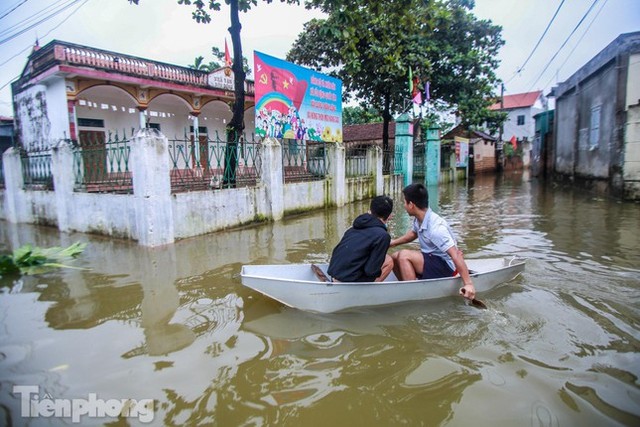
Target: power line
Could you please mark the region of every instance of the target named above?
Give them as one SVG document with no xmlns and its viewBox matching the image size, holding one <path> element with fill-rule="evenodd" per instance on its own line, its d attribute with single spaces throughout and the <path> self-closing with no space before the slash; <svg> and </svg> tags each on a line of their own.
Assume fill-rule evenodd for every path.
<svg viewBox="0 0 640 427">
<path fill-rule="evenodd" d="M 563 43 L 547 63 L 541 73 L 530 87 L 529 90 L 530 92 L 532 90 L 551 64 L 554 61 L 558 54 L 564 47 L 568 41 L 584 21 L 595 5 L 599 0 L 594 0 L 591 5 Z"/>
<path fill-rule="evenodd" d="M 84 0 L 82 3 L 60 22 L 41 37 L 45 37 L 54 31 L 59 27 L 78 11 L 81 7 L 85 5 L 89 0 Z M 4 62 L 0 64 L 2 66 L 9 62 L 12 59 L 18 56 L 25 51 L 32 47 L 31 44 L 24 49 L 19 52 Z M 0 87 L 0 90 L 4 89 L 8 85 L 17 78 L 20 76 L 18 75 L 11 79 L 6 83 Z"/>
<path fill-rule="evenodd" d="M 589 30 L 592 25 L 595 21 L 604 8 L 608 1 L 609 0 L 605 0 L 604 2 L 593 18 L 576 44 L 568 55 L 563 63 L 558 68 L 558 70 L 562 69 L 581 42 Z M 548 87 L 553 80 L 553 76 L 547 83 L 544 87 Z"/>
<path fill-rule="evenodd" d="M 37 26 L 64 11 L 81 0 L 73 0 L 68 3 L 52 13 L 33 24 L 1 40 L 0 41 L 0 45 L 1 45 L 11 40 L 29 30 Z"/>
<path fill-rule="evenodd" d="M 50 10 L 52 10 L 56 8 L 58 4 L 69 0 L 56 0 L 42 9 L 34 13 L 32 13 L 18 22 L 16 22 L 12 25 L 2 29 L 0 32 L 0 36 L 4 36 L 20 29 L 37 19 L 42 15 L 46 14 Z"/>
<path fill-rule="evenodd" d="M 563 5 L 566 0 L 562 0 L 551 19 L 543 33 L 539 39 L 531 52 L 521 67 L 517 71 L 519 74 L 524 68 L 535 52 L 539 46 L 541 42 L 547 33 L 550 27 L 554 21 Z"/>
<path fill-rule="evenodd" d="M 1 16 L 0 15 L 0 20 L 7 16 L 12 12 L 14 11 L 22 5 L 28 1 L 29 0 L 23 0 L 22 2 L 18 4 L 10 10 L 5 13 Z"/>
</svg>

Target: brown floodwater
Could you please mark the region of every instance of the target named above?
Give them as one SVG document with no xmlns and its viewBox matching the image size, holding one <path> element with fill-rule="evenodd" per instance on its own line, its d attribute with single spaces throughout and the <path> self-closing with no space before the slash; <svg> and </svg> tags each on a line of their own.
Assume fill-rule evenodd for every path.
<svg viewBox="0 0 640 427">
<path fill-rule="evenodd" d="M 431 191 L 431 206 L 451 222 L 467 258 L 515 255 L 528 259 L 523 275 L 480 296 L 490 308 L 482 311 L 466 304 L 458 297 L 329 315 L 310 314 L 286 307 L 243 287 L 239 275 L 242 264 L 324 262 L 354 217 L 368 208 L 367 202 L 290 217 L 282 221 L 192 238 L 159 249 L 144 249 L 131 242 L 81 234 L 63 234 L 54 229 L 0 222 L 0 253 L 30 242 L 41 247 L 66 246 L 78 240 L 89 244 L 73 265 L 84 269 L 58 269 L 42 275 L 0 278 L 0 425 L 72 425 L 70 416 L 59 418 L 42 406 L 44 401 L 153 399 L 152 425 L 279 426 L 616 426 L 640 426 L 640 205 L 532 179 L 526 173 L 499 177 L 479 177 L 469 184 L 445 185 Z M 396 207 L 389 229 L 393 236 L 402 235 L 410 224 L 397 194 Z M 141 425 L 139 418 L 100 418 L 84 415 L 81 425 Z M 38 392 L 30 397 L 40 409 L 30 413 L 19 385 Z"/>
</svg>

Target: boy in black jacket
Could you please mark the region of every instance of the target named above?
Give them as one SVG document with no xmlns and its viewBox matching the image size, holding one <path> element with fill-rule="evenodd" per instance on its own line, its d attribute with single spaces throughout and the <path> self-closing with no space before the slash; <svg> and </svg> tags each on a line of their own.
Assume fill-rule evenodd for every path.
<svg viewBox="0 0 640 427">
<path fill-rule="evenodd" d="M 360 215 L 355 219 L 351 228 L 346 231 L 338 245 L 334 248 L 328 270 L 328 274 L 332 277 L 332 281 L 349 282 L 379 282 L 384 280 L 393 269 L 393 260 L 387 253 L 391 239 L 386 227 L 387 222 L 393 210 L 393 200 L 387 196 L 377 196 L 371 201 L 370 212 Z"/>
</svg>

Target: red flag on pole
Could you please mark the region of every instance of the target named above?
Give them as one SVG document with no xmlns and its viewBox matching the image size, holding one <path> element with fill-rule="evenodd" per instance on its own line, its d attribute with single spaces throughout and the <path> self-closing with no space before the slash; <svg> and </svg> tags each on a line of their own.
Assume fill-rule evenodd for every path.
<svg viewBox="0 0 640 427">
<path fill-rule="evenodd" d="M 517 139 L 515 135 L 514 134 L 510 140 L 511 145 L 512 144 L 514 150 L 517 149 Z"/>
<path fill-rule="evenodd" d="M 232 60 L 229 51 L 226 38 L 225 39 L 225 66 L 230 67 L 232 66 Z"/>
</svg>

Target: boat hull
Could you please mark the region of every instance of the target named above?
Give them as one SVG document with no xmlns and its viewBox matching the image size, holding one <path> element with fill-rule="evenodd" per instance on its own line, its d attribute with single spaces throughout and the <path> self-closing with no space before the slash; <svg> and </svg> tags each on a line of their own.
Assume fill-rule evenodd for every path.
<svg viewBox="0 0 640 427">
<path fill-rule="evenodd" d="M 382 283 L 335 283 L 319 282 L 311 268 L 311 264 L 284 264 L 282 265 L 243 265 L 241 274 L 242 284 L 247 287 L 291 307 L 306 311 L 322 313 L 333 313 L 352 309 L 442 298 L 457 295 L 462 284 L 461 277 L 408 281 L 400 281 L 392 274 Z M 507 282 L 518 276 L 525 269 L 525 261 L 521 259 L 492 258 L 466 260 L 469 269 L 473 271 L 472 277 L 477 294 L 484 292 L 499 284 Z M 328 264 L 317 264 L 325 273 Z"/>
</svg>

